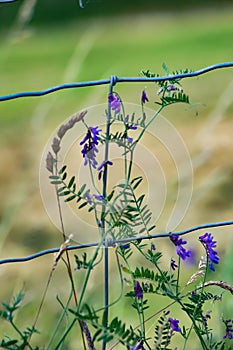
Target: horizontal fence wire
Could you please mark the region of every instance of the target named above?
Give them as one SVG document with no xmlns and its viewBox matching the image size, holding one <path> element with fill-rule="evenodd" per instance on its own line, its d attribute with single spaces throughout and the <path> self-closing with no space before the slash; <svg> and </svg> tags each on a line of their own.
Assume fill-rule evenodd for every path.
<svg viewBox="0 0 233 350">
<path fill-rule="evenodd" d="M 223 222 L 210 223 L 192 227 L 179 232 L 159 233 L 150 235 L 142 236 L 129 237 L 120 239 L 109 238 L 105 240 L 103 246 L 106 247 L 113 247 L 117 244 L 122 244 L 129 243 L 134 241 L 149 240 L 153 239 L 169 237 L 172 233 L 180 236 L 185 235 L 192 232 L 201 230 L 206 229 L 220 227 L 233 225 L 233 221 L 225 221 Z M 58 248 L 53 248 L 44 250 L 28 256 L 20 258 L 8 258 L 0 260 L 0 264 L 14 263 L 25 262 L 38 258 L 45 255 L 57 253 L 62 249 L 57 247 Z M 75 250 L 92 247 L 95 247 L 99 245 L 99 242 L 93 242 L 91 243 L 81 244 L 77 245 L 73 245 L 67 246 L 66 250 Z"/>
<path fill-rule="evenodd" d="M 196 71 L 185 73 L 175 74 L 164 76 L 157 76 L 152 78 L 140 77 L 121 77 L 113 76 L 108 79 L 98 80 L 83 82 L 76 82 L 63 84 L 52 87 L 44 90 L 31 92 L 20 92 L 7 95 L 3 96 L 0 96 L 0 101 L 10 100 L 25 97 L 37 97 L 45 95 L 61 90 L 66 89 L 86 87 L 105 85 L 113 83 L 114 86 L 118 83 L 154 82 L 165 81 L 169 80 L 178 79 L 190 78 L 198 76 L 214 70 L 225 68 L 233 67 L 233 62 L 225 62 L 209 66 L 204 68 Z"/>
<path fill-rule="evenodd" d="M 0 101 L 4 101 L 26 97 L 37 97 L 49 94 L 64 89 L 88 87 L 94 86 L 107 85 L 113 86 L 119 83 L 155 82 L 196 77 L 211 71 L 224 68 L 233 67 L 233 62 L 226 62 L 209 66 L 196 71 L 192 71 L 187 73 L 174 74 L 165 76 L 157 76 L 152 78 L 138 77 L 119 77 L 112 75 L 109 79 L 70 83 L 58 85 L 44 90 L 31 92 L 20 92 L 8 95 L 0 96 Z M 233 225 L 233 221 L 226 221 L 224 222 L 211 223 L 192 227 L 182 231 L 177 232 L 159 233 L 153 235 L 129 237 L 115 240 L 111 238 L 105 239 L 103 246 L 105 247 L 114 246 L 117 244 L 122 244 L 134 241 L 147 240 L 168 237 L 172 234 L 183 235 L 196 231 L 204 229 Z M 25 257 L 19 258 L 9 258 L 0 260 L 0 264 L 26 262 L 48 254 L 58 253 L 61 248 L 57 248 L 47 249 Z M 74 250 L 96 246 L 100 243 L 97 242 L 75 245 L 71 245 L 66 248 L 68 250 Z"/>
</svg>

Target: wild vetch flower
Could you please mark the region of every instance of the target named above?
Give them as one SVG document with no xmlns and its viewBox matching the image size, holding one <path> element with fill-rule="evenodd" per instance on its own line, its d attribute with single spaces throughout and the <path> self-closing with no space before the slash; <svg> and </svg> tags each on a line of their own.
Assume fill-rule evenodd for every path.
<svg viewBox="0 0 233 350">
<path fill-rule="evenodd" d="M 92 202 L 92 198 L 90 194 L 88 194 L 90 193 L 86 194 L 86 199 L 89 205 L 90 204 L 91 206 Z"/>
<path fill-rule="evenodd" d="M 109 160 L 102 162 L 98 168 L 96 169 L 99 171 L 98 178 L 100 181 L 102 174 L 103 173 L 104 173 L 108 165 L 113 165 L 113 162 L 109 161 Z"/>
<path fill-rule="evenodd" d="M 130 125 L 129 127 L 128 125 L 128 130 L 137 130 L 137 126 L 135 125 Z"/>
<path fill-rule="evenodd" d="M 172 260 L 171 258 L 171 266 L 172 270 L 176 270 L 174 269 L 178 268 L 178 266 L 173 258 Z"/>
<path fill-rule="evenodd" d="M 141 103 L 144 104 L 147 102 L 149 102 L 149 100 L 146 94 L 145 90 L 142 91 L 141 99 Z"/>
<path fill-rule="evenodd" d="M 123 249 L 129 249 L 130 247 L 130 243 L 126 243 L 124 244 L 120 244 L 120 247 Z"/>
<path fill-rule="evenodd" d="M 139 282 L 137 280 L 134 286 L 134 297 L 137 297 L 139 301 L 143 296 L 143 291 L 141 286 Z"/>
<path fill-rule="evenodd" d="M 97 146 L 99 142 L 99 134 L 102 130 L 97 128 L 99 127 L 97 126 L 95 127 L 89 127 L 87 132 L 85 136 L 81 142 L 80 141 L 80 145 L 84 145 L 82 150 L 81 151 L 83 155 L 84 161 L 84 165 L 87 165 L 89 161 L 91 165 L 95 169 L 97 165 L 98 164 L 96 160 L 96 154 L 98 151 Z"/>
<path fill-rule="evenodd" d="M 172 318 L 169 318 L 168 321 L 170 322 L 170 326 L 172 331 L 181 332 L 181 330 L 178 326 L 179 322 L 180 321 Z"/>
<path fill-rule="evenodd" d="M 222 338 L 224 339 L 228 338 L 229 339 L 233 339 L 233 329 L 232 324 L 233 326 L 233 320 L 227 319 L 229 320 L 223 320 L 223 321 L 225 324 L 226 328 L 226 332 Z"/>
<path fill-rule="evenodd" d="M 212 312 L 210 311 L 208 311 L 208 312 L 204 314 L 202 312 L 202 316 L 201 314 L 204 323 L 206 328 L 207 326 L 208 328 L 208 320 L 211 319 L 210 313 Z"/>
<path fill-rule="evenodd" d="M 146 350 L 143 345 L 143 340 L 139 340 L 138 344 L 136 346 L 130 347 L 130 350 Z"/>
<path fill-rule="evenodd" d="M 118 97 L 112 94 L 109 94 L 108 99 L 110 105 L 112 110 L 116 112 L 115 113 L 119 114 L 120 112 L 121 106 L 121 102 Z"/>
<path fill-rule="evenodd" d="M 167 91 L 176 91 L 178 89 L 175 85 L 171 84 L 167 86 Z"/>
<path fill-rule="evenodd" d="M 151 250 L 155 251 L 156 249 L 156 247 L 154 243 L 152 243 L 151 246 Z"/>
<path fill-rule="evenodd" d="M 220 259 L 218 255 L 218 252 L 213 249 L 216 248 L 216 241 L 214 241 L 214 237 L 209 233 L 205 233 L 205 234 L 199 237 L 199 239 L 204 246 L 206 250 L 209 261 L 210 259 L 209 268 L 213 271 L 215 271 L 213 264 L 218 264 Z"/>
<path fill-rule="evenodd" d="M 177 237 L 179 236 L 175 234 L 171 234 L 170 237 L 170 239 L 176 247 L 176 251 L 179 256 L 184 260 L 191 255 L 191 251 L 188 251 L 182 246 L 188 242 L 186 241 L 185 241 L 181 238 Z"/>
<path fill-rule="evenodd" d="M 98 200 L 101 201 L 105 200 L 104 199 L 103 195 L 99 194 L 93 194 L 93 197 Z"/>
</svg>

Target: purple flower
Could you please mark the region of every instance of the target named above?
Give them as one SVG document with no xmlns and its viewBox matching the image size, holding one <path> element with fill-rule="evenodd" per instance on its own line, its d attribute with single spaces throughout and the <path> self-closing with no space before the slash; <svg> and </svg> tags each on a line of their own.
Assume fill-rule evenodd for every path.
<svg viewBox="0 0 233 350">
<path fill-rule="evenodd" d="M 137 280 L 134 286 L 134 297 L 137 297 L 139 301 L 143 296 L 143 291 L 141 286 L 139 282 Z"/>
<path fill-rule="evenodd" d="M 113 162 L 112 162 L 108 160 L 103 162 L 102 162 L 98 168 L 96 169 L 99 171 L 98 178 L 100 181 L 102 174 L 103 173 L 106 171 L 108 165 L 113 165 Z"/>
<path fill-rule="evenodd" d="M 80 141 L 80 145 L 84 145 L 82 150 L 80 151 L 83 155 L 84 161 L 84 165 L 87 165 L 90 161 L 91 166 L 96 169 L 97 164 L 98 164 L 96 160 L 96 154 L 98 151 L 97 146 L 99 142 L 99 134 L 102 130 L 97 128 L 99 127 L 97 126 L 95 127 L 89 127 L 85 136 L 81 142 Z"/>
<path fill-rule="evenodd" d="M 174 269 L 178 268 L 178 266 L 173 258 L 172 260 L 171 258 L 171 266 L 172 270 L 176 270 Z"/>
<path fill-rule="evenodd" d="M 203 244 L 206 250 L 209 261 L 210 259 L 209 268 L 213 271 L 215 271 L 213 264 L 218 264 L 220 259 L 218 255 L 218 252 L 213 249 L 216 248 L 216 241 L 214 241 L 214 237 L 209 233 L 205 233 L 205 234 L 199 237 L 200 242 Z"/>
<path fill-rule="evenodd" d="M 178 326 L 179 322 L 180 321 L 172 318 L 169 318 L 168 321 L 170 322 L 170 326 L 172 331 L 181 332 L 181 330 Z"/>
<path fill-rule="evenodd" d="M 151 250 L 155 251 L 156 249 L 156 247 L 154 243 L 152 243 L 151 246 Z"/>
<path fill-rule="evenodd" d="M 120 247 L 123 249 L 129 249 L 130 247 L 130 243 L 126 243 L 124 244 L 120 244 Z"/>
<path fill-rule="evenodd" d="M 99 194 L 93 194 L 93 197 L 98 200 L 101 201 L 105 200 L 104 199 L 103 195 Z"/>
<path fill-rule="evenodd" d="M 141 103 L 144 104 L 147 102 L 149 102 L 149 100 L 146 94 L 145 90 L 142 91 L 141 99 Z"/>
<path fill-rule="evenodd" d="M 121 107 L 121 103 L 120 99 L 116 96 L 112 94 L 109 94 L 108 99 L 110 106 L 113 111 L 115 111 L 115 113 L 119 114 L 120 112 Z"/>
<path fill-rule="evenodd" d="M 135 125 L 130 125 L 132 126 L 128 126 L 129 131 L 130 129 L 133 130 L 137 130 L 137 126 Z"/>
<path fill-rule="evenodd" d="M 90 193 L 86 194 L 85 198 L 87 199 L 88 204 L 92 205 L 90 204 L 92 204 L 92 199 L 90 194 L 88 194 Z"/>
<path fill-rule="evenodd" d="M 225 324 L 226 328 L 226 332 L 222 338 L 224 339 L 229 338 L 229 339 L 233 339 L 233 329 L 232 324 L 233 326 L 233 320 L 227 319 L 229 320 L 223 320 L 223 321 Z"/>
<path fill-rule="evenodd" d="M 188 242 L 186 241 L 185 241 L 181 238 L 177 237 L 179 236 L 175 234 L 171 234 L 170 237 L 170 239 L 176 247 L 176 251 L 179 256 L 184 260 L 189 257 L 190 257 L 191 253 L 191 251 L 188 251 L 182 246 Z"/>
<path fill-rule="evenodd" d="M 167 91 L 176 91 L 178 89 L 175 85 L 171 84 L 167 86 Z"/>
<path fill-rule="evenodd" d="M 104 168 L 106 168 L 107 165 L 113 165 L 113 162 L 112 162 L 108 160 L 103 162 L 102 162 L 98 168 L 97 170 L 100 171 Z"/>
<path fill-rule="evenodd" d="M 139 340 L 139 341 L 136 346 L 130 347 L 130 350 L 146 350 L 143 345 L 143 340 Z"/>
</svg>

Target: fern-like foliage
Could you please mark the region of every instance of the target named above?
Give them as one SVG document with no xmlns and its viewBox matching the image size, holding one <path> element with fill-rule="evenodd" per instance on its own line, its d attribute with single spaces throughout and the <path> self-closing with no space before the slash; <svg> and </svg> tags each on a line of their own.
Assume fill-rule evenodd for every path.
<svg viewBox="0 0 233 350">
<path fill-rule="evenodd" d="M 87 260 L 87 254 L 85 251 L 82 256 L 82 259 L 78 257 L 79 256 L 75 254 L 74 257 L 75 257 L 75 261 L 77 266 L 76 267 L 77 270 L 84 269 L 88 269 L 89 267 L 92 268 L 91 263 L 91 262 Z"/>
<path fill-rule="evenodd" d="M 159 293 L 164 294 L 164 293 L 168 294 L 169 290 L 172 285 L 175 286 L 176 281 L 177 280 L 173 279 L 173 274 L 171 274 L 168 271 L 154 272 L 154 270 L 148 268 L 144 268 L 143 265 L 141 268 L 137 267 L 136 268 L 133 274 L 134 278 L 137 279 L 141 279 L 145 281 L 142 284 L 143 291 L 146 293 Z"/>
<path fill-rule="evenodd" d="M 154 349 L 159 350 L 170 350 L 172 349 L 167 347 L 170 343 L 172 334 L 170 331 L 170 324 L 168 321 L 166 312 L 164 312 L 159 319 L 157 324 L 155 327 L 154 346 L 155 344 Z"/>
<path fill-rule="evenodd" d="M 69 311 L 76 316 L 78 320 L 83 320 L 91 324 L 96 331 L 93 335 L 93 340 L 98 342 L 104 340 L 106 344 L 114 339 L 117 340 L 122 344 L 129 347 L 135 345 L 139 337 L 138 336 L 133 329 L 132 326 L 126 327 L 128 326 L 117 317 L 113 318 L 106 327 L 106 314 L 104 313 L 101 321 L 99 321 L 99 317 L 94 309 L 88 305 L 84 304 L 81 312 L 78 312 L 75 310 L 70 309 Z"/>
<path fill-rule="evenodd" d="M 18 339 L 7 336 L 5 336 L 5 339 L 0 340 L 0 348 L 2 349 L 15 350 L 22 350 L 26 349 L 29 345 L 28 342 L 32 334 L 37 333 L 39 333 L 37 329 L 34 327 L 28 327 L 24 330 L 20 330 L 18 326 L 15 324 L 14 319 L 14 314 L 21 306 L 22 301 L 24 297 L 24 293 L 21 291 L 11 300 L 13 301 L 9 304 L 5 302 L 2 302 L 3 307 L 4 305 L 4 310 L 0 310 L 0 317 L 4 320 L 9 322 L 14 330 L 16 330 L 18 334 Z M 40 350 L 37 346 L 34 348 L 30 347 L 31 350 Z"/>
<path fill-rule="evenodd" d="M 209 292 L 202 291 L 201 293 L 195 292 L 197 293 L 192 293 L 188 298 L 190 302 L 184 303 L 183 304 L 183 308 L 188 315 L 195 318 L 196 321 L 201 323 L 201 324 L 205 323 L 203 321 L 203 306 L 207 300 L 215 300 L 215 295 Z"/>
<path fill-rule="evenodd" d="M 68 182 L 66 182 L 67 178 L 67 174 L 66 170 L 67 166 L 63 166 L 59 171 L 57 175 L 53 175 L 49 176 L 51 184 L 58 186 L 57 187 L 57 195 L 60 197 L 65 197 L 64 202 L 69 202 L 75 199 L 77 204 L 81 202 L 82 203 L 78 205 L 79 210 L 88 204 L 94 204 L 90 201 L 89 197 L 90 193 L 90 189 L 86 189 L 86 184 L 82 185 L 78 191 L 77 188 L 75 180 L 75 176 L 71 177 Z M 93 205 L 91 205 L 89 209 L 90 212 L 93 208 Z"/>
<path fill-rule="evenodd" d="M 155 225 L 149 225 L 152 218 L 152 214 L 150 210 L 146 204 L 144 206 L 144 201 L 145 195 L 143 194 L 138 197 L 136 196 L 135 192 L 138 187 L 141 183 L 143 179 L 140 175 L 132 180 L 126 183 L 122 183 L 116 186 L 120 190 L 118 194 L 113 202 L 111 209 L 110 216 L 111 219 L 109 223 L 114 227 L 118 227 L 122 228 L 122 226 L 128 227 L 128 233 L 133 229 L 140 234 L 145 233 L 149 234 L 150 231 L 154 229 Z"/>
<path fill-rule="evenodd" d="M 168 68 L 165 64 L 162 65 L 163 69 L 165 73 L 165 76 L 169 76 L 169 80 L 165 80 L 157 81 L 156 83 L 159 87 L 160 88 L 157 94 L 160 96 L 160 101 L 155 103 L 163 107 L 176 103 L 184 103 L 188 104 L 190 103 L 189 98 L 189 96 L 184 93 L 182 87 L 181 88 L 180 78 L 175 78 L 177 77 L 171 78 L 170 72 Z M 153 78 L 160 77 L 160 76 L 161 75 L 152 73 L 148 70 L 146 71 L 142 70 L 141 74 L 149 78 Z M 173 72 L 172 71 L 172 75 L 177 75 L 184 74 L 192 72 L 191 70 L 185 69 L 186 70 L 181 70 Z"/>
<path fill-rule="evenodd" d="M 154 102 L 157 104 L 165 107 L 166 106 L 176 103 L 184 103 L 189 104 L 189 96 L 185 94 L 181 91 L 177 91 L 170 94 L 168 94 L 164 93 L 160 98 L 160 102 Z"/>
<path fill-rule="evenodd" d="M 117 121 L 122 123 L 129 127 L 134 126 L 139 126 L 143 128 L 145 127 L 145 123 L 146 117 L 145 113 L 141 116 L 136 116 L 135 113 L 134 111 L 131 115 L 127 115 L 127 120 L 124 115 L 120 113 L 115 115 L 112 115 L 111 117 L 112 121 Z"/>
<path fill-rule="evenodd" d="M 0 317 L 11 322 L 13 321 L 15 311 L 16 311 L 21 307 L 21 303 L 24 297 L 24 294 L 21 290 L 14 298 L 13 296 L 12 302 L 9 304 L 5 302 L 2 302 L 3 307 L 4 305 L 5 310 L 0 310 Z"/>
</svg>

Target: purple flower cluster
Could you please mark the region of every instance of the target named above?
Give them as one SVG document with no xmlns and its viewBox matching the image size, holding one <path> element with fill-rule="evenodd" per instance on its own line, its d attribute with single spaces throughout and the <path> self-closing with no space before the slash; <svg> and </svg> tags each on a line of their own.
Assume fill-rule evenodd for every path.
<svg viewBox="0 0 233 350">
<path fill-rule="evenodd" d="M 137 280 L 134 286 L 134 297 L 137 297 L 139 301 L 141 298 L 142 300 L 143 295 L 143 291 L 141 286 L 139 282 Z"/>
<path fill-rule="evenodd" d="M 121 107 L 121 103 L 120 99 L 116 96 L 110 93 L 108 96 L 108 100 L 111 108 L 116 114 L 119 114 L 120 112 Z"/>
<path fill-rule="evenodd" d="M 97 128 L 99 127 L 97 126 L 95 127 L 89 127 L 85 136 L 81 142 L 80 141 L 80 145 L 84 145 L 82 150 L 80 151 L 83 155 L 84 161 L 84 165 L 87 165 L 89 162 L 93 168 L 96 168 L 97 164 L 98 164 L 96 160 L 96 154 L 98 151 L 97 147 L 99 142 L 99 134 L 102 130 Z"/>
<path fill-rule="evenodd" d="M 209 233 L 205 233 L 205 234 L 199 237 L 200 242 L 203 244 L 206 250 L 209 261 L 209 268 L 213 271 L 215 271 L 213 264 L 218 264 L 220 259 L 218 255 L 218 252 L 213 249 L 216 248 L 216 241 L 214 241 L 214 237 Z"/>
<path fill-rule="evenodd" d="M 225 324 L 226 328 L 226 332 L 222 338 L 224 339 L 228 338 L 229 339 L 233 339 L 233 329 L 232 324 L 233 326 L 233 320 L 227 319 L 228 320 L 223 320 L 223 321 Z"/>
<path fill-rule="evenodd" d="M 170 237 L 170 239 L 176 247 L 176 251 L 179 256 L 184 260 L 189 257 L 190 257 L 191 253 L 190 249 L 189 251 L 188 251 L 182 246 L 188 242 L 184 240 L 183 239 L 178 237 L 179 236 L 175 234 L 171 234 Z"/>
<path fill-rule="evenodd" d="M 169 318 L 168 320 L 170 323 L 171 330 L 177 332 L 181 332 L 181 330 L 178 326 L 179 322 L 180 321 L 172 318 Z"/>
</svg>

